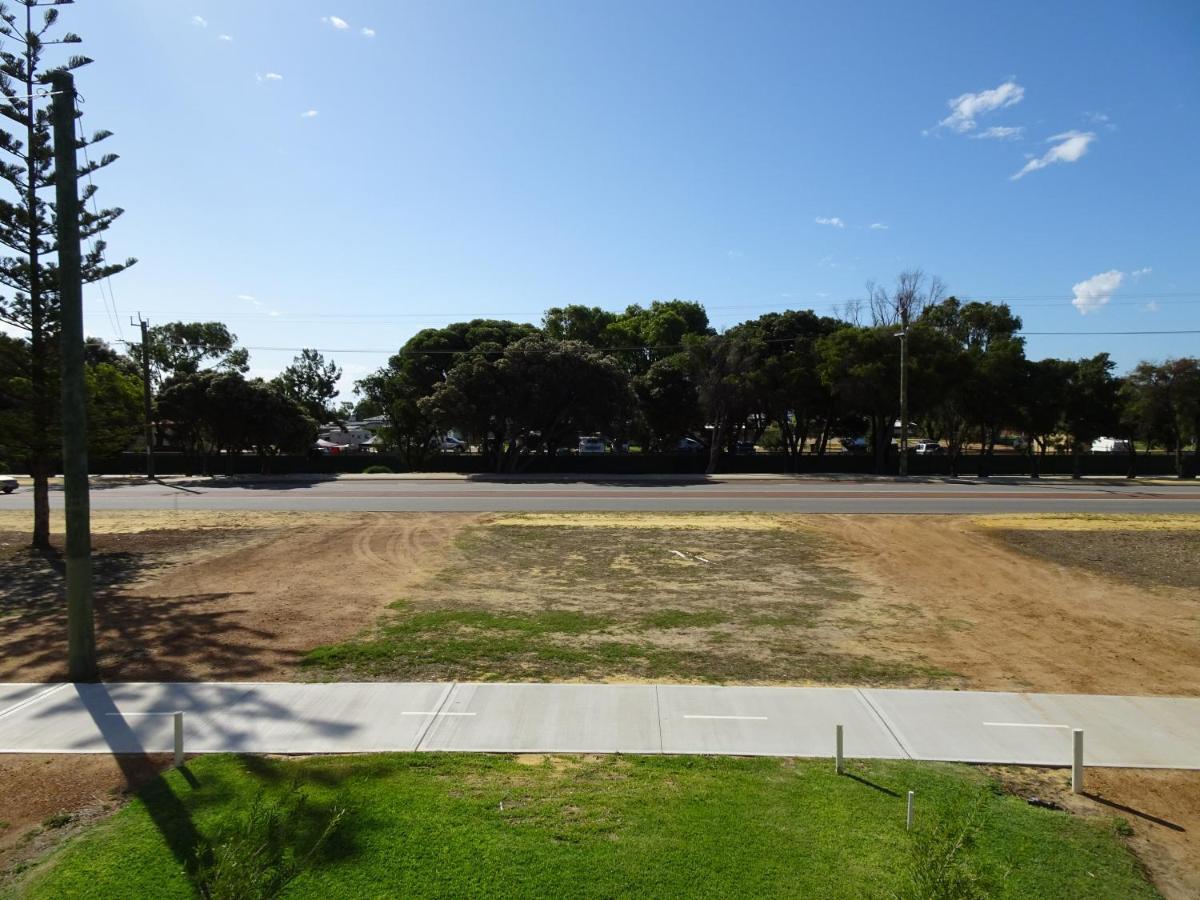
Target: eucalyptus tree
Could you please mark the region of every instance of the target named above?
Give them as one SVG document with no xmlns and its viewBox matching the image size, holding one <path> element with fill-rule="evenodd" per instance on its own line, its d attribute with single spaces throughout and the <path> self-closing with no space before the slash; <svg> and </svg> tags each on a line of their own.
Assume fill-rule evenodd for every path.
<svg viewBox="0 0 1200 900">
<path fill-rule="evenodd" d="M 92 62 L 86 56 L 73 55 L 53 64 L 44 63 L 43 54 L 58 46 L 78 44 L 82 38 L 70 31 L 51 37 L 59 17 L 59 7 L 74 0 L 15 0 L 13 4 L 0 3 L 0 166 L 0 180 L 10 190 L 0 198 L 0 244 L 8 251 L 0 260 L 0 320 L 27 333 L 30 345 L 29 400 L 33 424 L 27 462 L 34 484 L 34 547 L 49 549 L 48 481 L 57 455 L 58 375 L 56 368 L 60 316 L 56 257 L 53 149 L 48 92 L 43 86 L 47 72 L 58 69 L 75 70 Z M 120 208 L 99 209 L 93 199 L 96 189 L 89 176 L 118 159 L 115 154 L 105 154 L 79 167 L 79 176 L 88 182 L 80 193 L 81 238 L 91 243 L 82 260 L 83 282 L 90 283 L 123 270 L 135 261 L 105 262 L 105 242 L 98 237 L 123 213 Z M 110 136 L 112 132 L 98 131 L 89 139 L 81 137 L 76 146 L 81 150 Z"/>
</svg>

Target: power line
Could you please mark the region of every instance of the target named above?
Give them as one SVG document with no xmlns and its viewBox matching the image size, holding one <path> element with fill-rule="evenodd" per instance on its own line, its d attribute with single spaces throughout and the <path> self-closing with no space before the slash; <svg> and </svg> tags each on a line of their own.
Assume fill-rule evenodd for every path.
<svg viewBox="0 0 1200 900">
<path fill-rule="evenodd" d="M 397 355 L 401 352 L 414 355 L 438 355 L 453 356 L 483 352 L 544 352 L 539 349 L 523 350 L 511 345 L 497 351 L 481 351 L 477 348 L 462 350 L 411 349 L 327 348 L 267 346 L 243 346 L 244 350 L 260 352 L 290 352 L 295 353 L 308 349 L 330 354 L 356 354 Z M 1015 333 L 1024 336 L 1131 336 L 1200 334 L 1200 328 L 1177 330 L 1088 331 L 1019 331 Z M 616 347 L 594 347 L 599 353 L 631 352 L 677 352 L 687 349 L 687 344 L 649 346 L 645 345 Z M 203 347 L 206 345 L 188 342 L 160 342 L 175 347 Z M 764 339 L 762 343 L 794 343 L 795 338 Z M 128 345 L 129 341 L 119 341 Z"/>
<path fill-rule="evenodd" d="M 107 314 L 111 305 L 112 322 L 119 339 L 123 342 L 123 330 L 120 324 L 120 315 L 112 288 L 110 276 L 106 275 L 96 282 Z M 80 103 L 77 122 L 80 141 L 85 159 L 88 182 L 91 189 L 91 201 L 94 214 L 99 219 L 100 211 L 95 198 L 96 189 L 92 178 L 91 165 L 87 147 L 86 135 L 83 129 L 83 114 L 82 103 Z M 96 244 L 89 235 L 89 250 L 94 253 Z M 101 265 L 106 267 L 107 261 L 102 251 L 100 255 Z M 105 287 L 107 283 L 108 297 L 105 296 Z M 82 101 L 82 97 L 77 95 L 77 100 Z"/>
</svg>

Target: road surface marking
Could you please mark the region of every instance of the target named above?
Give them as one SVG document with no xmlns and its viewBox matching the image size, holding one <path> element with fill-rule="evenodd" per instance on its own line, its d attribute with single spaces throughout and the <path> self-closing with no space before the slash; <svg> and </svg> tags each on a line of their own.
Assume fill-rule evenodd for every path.
<svg viewBox="0 0 1200 900">
<path fill-rule="evenodd" d="M 53 686 L 43 691 L 0 712 L 0 719 L 10 714 L 18 711 L 49 695 L 54 693 L 70 685 L 68 682 Z"/>
<path fill-rule="evenodd" d="M 1002 727 L 1017 727 L 1068 729 L 1072 726 L 1059 724 L 1030 723 L 1008 722 L 986 722 L 982 722 L 983 726 Z"/>
<path fill-rule="evenodd" d="M 186 712 L 181 710 L 162 712 L 125 712 L 105 713 L 106 716 L 127 718 L 132 717 L 167 716 L 173 716 L 177 712 Z"/>
<path fill-rule="evenodd" d="M 684 715 L 683 719 L 718 720 L 744 720 L 767 721 L 769 717 L 763 716 L 725 715 Z"/>
<path fill-rule="evenodd" d="M 471 717 L 477 714 L 474 712 L 460 712 L 438 711 L 421 712 L 419 711 L 404 711 L 399 714 L 403 716 L 424 716 L 428 717 L 435 716 L 454 716 Z"/>
</svg>

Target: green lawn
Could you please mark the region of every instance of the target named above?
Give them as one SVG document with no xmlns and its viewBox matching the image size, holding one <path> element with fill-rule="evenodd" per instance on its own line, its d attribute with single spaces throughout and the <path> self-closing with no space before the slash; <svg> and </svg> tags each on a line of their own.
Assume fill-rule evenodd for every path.
<svg viewBox="0 0 1200 900">
<path fill-rule="evenodd" d="M 263 791 L 264 803 L 305 793 L 307 804 L 285 811 L 279 841 L 304 855 L 339 807 L 346 810 L 336 830 L 283 892 L 284 897 L 615 897 L 744 896 L 855 897 L 978 896 L 1060 898 L 1157 897 L 1109 822 L 1087 821 L 1030 806 L 1000 792 L 982 773 L 964 766 L 891 762 L 854 763 L 851 777 L 836 777 L 827 761 L 678 757 L 560 757 L 530 762 L 505 756 L 404 754 L 286 760 L 229 756 L 200 758 L 152 785 L 116 817 L 75 839 L 27 874 L 20 897 L 195 897 L 193 865 L 198 845 L 240 843 L 233 828 Z M 947 859 L 948 894 L 912 890 L 913 873 L 929 876 Z M 904 793 L 917 791 L 917 829 L 910 835 L 904 828 Z"/>
</svg>

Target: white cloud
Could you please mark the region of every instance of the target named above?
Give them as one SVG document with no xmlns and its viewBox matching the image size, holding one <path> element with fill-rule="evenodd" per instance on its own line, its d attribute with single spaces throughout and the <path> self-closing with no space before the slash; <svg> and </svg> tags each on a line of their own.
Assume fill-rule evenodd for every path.
<svg viewBox="0 0 1200 900">
<path fill-rule="evenodd" d="M 322 21 L 338 30 L 345 30 L 349 28 L 349 24 L 344 20 L 336 16 L 328 16 L 322 17 Z"/>
<path fill-rule="evenodd" d="M 1085 280 L 1075 284 L 1072 289 L 1074 296 L 1072 304 L 1083 315 L 1099 310 L 1108 303 L 1112 295 L 1120 286 L 1124 278 L 1124 273 L 1117 270 L 1111 270 L 1106 272 L 1097 274 Z"/>
<path fill-rule="evenodd" d="M 245 294 L 237 294 L 237 299 L 245 301 L 255 301 L 256 299 L 253 295 Z"/>
<path fill-rule="evenodd" d="M 218 37 L 219 40 L 226 42 L 231 42 L 234 40 L 232 36 L 228 34 L 220 34 Z"/>
<path fill-rule="evenodd" d="M 875 222 L 867 227 L 871 230 L 888 230 L 889 226 L 883 223 L 879 222 Z"/>
<path fill-rule="evenodd" d="M 966 93 L 947 101 L 952 113 L 941 121 L 939 125 L 961 133 L 973 130 L 976 126 L 975 118 L 990 112 L 1015 105 L 1023 99 L 1024 88 L 1013 81 L 1008 81 L 995 88 L 975 93 Z"/>
<path fill-rule="evenodd" d="M 208 21 L 200 15 L 194 15 L 191 19 L 191 24 L 198 27 L 205 28 L 208 26 Z"/>
<path fill-rule="evenodd" d="M 1091 132 L 1071 131 L 1049 137 L 1048 143 L 1059 142 L 1040 157 L 1031 158 L 1022 169 L 1009 178 L 1016 181 L 1027 174 L 1047 167 L 1056 163 L 1072 163 L 1077 161 L 1086 153 L 1091 142 L 1096 139 L 1096 134 Z"/>
<path fill-rule="evenodd" d="M 1136 280 L 1143 276 L 1151 274 L 1153 270 L 1151 267 L 1144 267 L 1139 269 L 1135 270 L 1130 273 L 1132 277 Z"/>
<path fill-rule="evenodd" d="M 301 114 L 301 118 L 309 119 L 317 117 L 319 115 L 319 111 L 315 109 L 309 109 Z"/>
<path fill-rule="evenodd" d="M 971 138 L 977 139 L 1014 140 L 1019 139 L 1023 136 L 1024 126 L 992 126 L 980 132 L 970 135 Z"/>
<path fill-rule="evenodd" d="M 844 228 L 846 223 L 838 217 L 817 217 L 813 220 L 816 224 L 832 226 L 838 228 Z"/>
<path fill-rule="evenodd" d="M 1153 313 L 1159 311 L 1159 304 L 1155 301 L 1150 301 L 1145 304 L 1143 308 L 1145 311 Z"/>
<path fill-rule="evenodd" d="M 744 252 L 736 249 L 731 249 L 727 251 L 727 257 L 732 260 L 743 259 L 745 256 Z"/>
<path fill-rule="evenodd" d="M 283 76 L 281 74 L 273 72 L 269 72 L 264 74 L 256 74 L 256 78 L 260 83 L 265 82 L 275 82 L 283 80 Z"/>
<path fill-rule="evenodd" d="M 361 34 L 365 37 L 372 38 L 376 36 L 376 32 L 374 29 L 367 27 L 363 27 L 361 30 Z"/>
<path fill-rule="evenodd" d="M 271 310 L 268 314 L 269 316 L 274 317 L 278 317 L 282 314 L 277 310 Z"/>
</svg>

